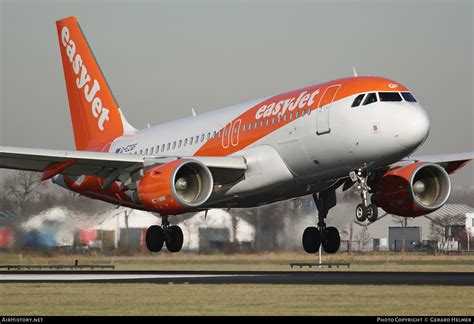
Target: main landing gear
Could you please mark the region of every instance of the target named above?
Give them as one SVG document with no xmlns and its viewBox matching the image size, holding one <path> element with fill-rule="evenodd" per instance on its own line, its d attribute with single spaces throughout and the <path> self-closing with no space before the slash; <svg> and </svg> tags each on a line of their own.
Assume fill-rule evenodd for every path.
<svg viewBox="0 0 474 324">
<path fill-rule="evenodd" d="M 175 225 L 170 226 L 168 220 L 168 216 L 164 215 L 166 216 L 162 216 L 162 226 L 154 225 L 149 227 L 146 233 L 146 244 L 149 251 L 154 252 L 159 252 L 165 243 L 169 252 L 178 252 L 181 250 L 183 243 L 183 233 L 180 227 Z"/>
<path fill-rule="evenodd" d="M 340 236 L 338 230 L 334 227 L 327 227 L 324 220 L 327 216 L 329 209 L 336 205 L 336 197 L 334 188 L 330 188 L 317 194 L 313 194 L 313 198 L 317 207 L 318 213 L 318 227 L 308 227 L 304 230 L 302 241 L 304 250 L 308 253 L 315 253 L 319 251 L 321 245 L 326 253 L 336 253 L 340 245 Z"/>
<path fill-rule="evenodd" d="M 376 204 L 368 204 L 367 195 L 371 189 L 367 183 L 368 175 L 364 170 L 360 169 L 359 170 L 350 172 L 350 177 L 352 181 L 357 182 L 357 187 L 360 191 L 362 203 L 356 206 L 355 215 L 358 222 L 363 222 L 368 219 L 371 222 L 375 222 L 378 217 L 378 208 Z"/>
</svg>

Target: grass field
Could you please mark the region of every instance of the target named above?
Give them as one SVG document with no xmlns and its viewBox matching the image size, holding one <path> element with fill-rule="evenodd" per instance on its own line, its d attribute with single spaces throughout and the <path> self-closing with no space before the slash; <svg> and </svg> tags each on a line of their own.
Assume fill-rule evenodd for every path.
<svg viewBox="0 0 474 324">
<path fill-rule="evenodd" d="M 335 286 L 263 285 L 164 285 L 142 284 L 2 284 L 0 288 L 1 310 L 2 315 L 26 315 L 30 316 L 53 315 L 474 315 L 472 304 L 472 287 L 400 286 L 355 286 L 339 285 Z"/>
<path fill-rule="evenodd" d="M 145 284 L 17 284 L 0 284 L 0 314 L 6 315 L 222 315 L 474 315 L 472 304 L 473 288 L 453 286 L 388 286 L 366 285 L 362 286 L 332 285 L 315 286 L 305 285 L 167 285 Z M 48 256 L 25 254 L 21 255 L 8 253 L 0 254 L 0 265 L 13 264 L 73 264 L 77 258 L 80 264 L 114 264 L 117 270 L 249 270 L 302 271 L 298 268 L 291 269 L 289 264 L 293 262 L 315 262 L 317 257 L 295 252 L 235 255 L 204 255 L 180 253 L 176 254 L 164 253 L 153 255 L 119 256 L 115 257 L 107 256 L 64 255 Z M 322 257 L 325 262 L 351 262 L 351 271 L 463 271 L 474 272 L 474 255 L 452 255 L 438 256 L 418 254 L 339 254 Z M 348 271 L 342 268 L 311 269 L 315 271 Z"/>
<path fill-rule="evenodd" d="M 0 254 L 0 265 L 13 264 L 74 264 L 74 260 L 78 259 L 80 264 L 114 264 L 116 270 L 182 270 L 263 271 L 284 271 L 291 270 L 290 263 L 297 262 L 317 262 L 317 255 L 309 255 L 303 252 L 289 252 L 283 253 L 244 254 L 228 255 L 221 254 L 205 255 L 186 253 L 160 253 L 153 255 L 145 255 L 125 256 L 57 255 L 48 257 L 40 255 L 22 255 L 7 253 Z M 323 255 L 323 262 L 351 262 L 350 268 L 344 267 L 339 268 L 340 271 L 452 271 L 456 272 L 461 271 L 474 272 L 474 255 L 439 255 L 386 253 L 372 254 L 351 254 L 340 253 L 333 255 Z M 333 267 L 332 269 L 323 268 L 323 271 L 335 271 L 339 270 Z"/>
</svg>

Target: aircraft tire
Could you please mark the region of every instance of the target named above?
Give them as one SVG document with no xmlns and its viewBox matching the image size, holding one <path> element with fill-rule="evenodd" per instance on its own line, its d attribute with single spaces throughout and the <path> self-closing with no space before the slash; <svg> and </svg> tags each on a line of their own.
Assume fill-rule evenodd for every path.
<svg viewBox="0 0 474 324">
<path fill-rule="evenodd" d="M 166 246 L 169 252 L 175 253 L 180 251 L 182 247 L 184 238 L 183 233 L 180 227 L 175 225 L 169 227 L 169 232 L 168 234 L 169 236 L 166 241 Z"/>
<path fill-rule="evenodd" d="M 358 222 L 363 222 L 367 219 L 368 213 L 367 207 L 363 204 L 359 204 L 356 208 L 355 213 L 356 218 Z"/>
<path fill-rule="evenodd" d="M 302 242 L 304 250 L 308 253 L 315 253 L 319 250 L 321 242 L 321 234 L 317 227 L 307 227 L 303 233 Z"/>
<path fill-rule="evenodd" d="M 322 242 L 322 246 L 325 252 L 328 253 L 332 254 L 337 252 L 340 246 L 340 235 L 338 230 L 334 227 L 328 227 L 324 229 Z"/>
<path fill-rule="evenodd" d="M 164 232 L 163 230 L 160 226 L 156 225 L 152 225 L 147 229 L 146 236 L 146 245 L 149 251 L 154 252 L 158 252 L 162 249 L 164 241 Z"/>
</svg>

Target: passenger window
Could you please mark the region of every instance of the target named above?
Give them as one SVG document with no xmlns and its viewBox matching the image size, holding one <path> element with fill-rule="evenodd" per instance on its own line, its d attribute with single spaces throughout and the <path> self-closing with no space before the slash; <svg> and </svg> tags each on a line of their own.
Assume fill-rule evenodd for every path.
<svg viewBox="0 0 474 324">
<path fill-rule="evenodd" d="M 307 112 L 308 116 L 311 114 L 312 110 L 310 109 L 308 109 L 308 114 Z"/>
<path fill-rule="evenodd" d="M 258 126 L 258 121 L 256 121 L 254 125 L 255 130 Z"/>
<path fill-rule="evenodd" d="M 201 137 L 201 142 L 203 142 L 205 137 L 205 134 L 202 134 Z"/>
<path fill-rule="evenodd" d="M 264 122 L 263 118 L 260 123 L 260 127 L 263 127 L 264 123 Z"/>
<path fill-rule="evenodd" d="M 178 147 L 179 148 L 181 148 L 182 142 L 182 140 L 179 140 Z"/>
<path fill-rule="evenodd" d="M 188 141 L 188 140 L 186 137 L 184 141 L 184 146 L 186 146 Z"/>
<path fill-rule="evenodd" d="M 174 141 L 172 147 L 173 151 L 176 147 L 176 141 Z"/>
<path fill-rule="evenodd" d="M 141 148 L 140 153 L 141 156 L 143 154 L 143 150 Z"/>
<path fill-rule="evenodd" d="M 283 116 L 283 120 L 286 121 L 287 119 L 287 115 L 286 114 Z"/>
<path fill-rule="evenodd" d="M 163 144 L 161 150 L 161 152 L 164 152 L 165 148 L 165 144 Z"/>
<path fill-rule="evenodd" d="M 278 123 L 282 122 L 281 121 L 281 115 L 279 115 L 278 118 Z"/>
<path fill-rule="evenodd" d="M 191 146 L 193 143 L 193 141 L 194 137 L 190 137 L 190 141 L 189 142 Z"/>
<path fill-rule="evenodd" d="M 302 118 L 305 114 L 306 112 L 305 108 L 302 112 Z"/>
<path fill-rule="evenodd" d="M 266 126 L 270 125 L 269 124 L 269 121 L 271 120 L 267 119 L 266 122 Z"/>
<path fill-rule="evenodd" d="M 354 100 L 351 106 L 352 107 L 358 107 L 362 101 L 365 95 L 366 94 L 361 94 L 357 96 Z"/>
<path fill-rule="evenodd" d="M 388 102 L 386 101 L 397 102 L 402 101 L 402 99 L 399 93 L 397 92 L 379 92 L 379 97 L 381 102 Z"/>
<path fill-rule="evenodd" d="M 290 115 L 289 119 L 292 120 L 293 118 L 293 112 L 291 112 Z"/>
<path fill-rule="evenodd" d="M 169 151 L 171 146 L 171 143 L 168 143 L 167 146 L 167 151 Z"/>
<path fill-rule="evenodd" d="M 221 129 L 218 133 L 218 137 L 220 138 L 222 134 L 222 130 Z"/>
<path fill-rule="evenodd" d="M 411 93 L 407 92 L 403 92 L 401 93 L 405 101 L 410 102 L 417 102 L 417 101 L 413 96 Z"/>
<path fill-rule="evenodd" d="M 153 154 L 154 147 L 151 147 L 150 150 L 150 155 Z"/>
<path fill-rule="evenodd" d="M 243 124 L 242 127 L 242 132 L 245 132 L 246 128 L 246 124 Z"/>
<path fill-rule="evenodd" d="M 250 131 L 252 128 L 252 123 L 251 121 L 248 125 L 248 130 Z"/>
<path fill-rule="evenodd" d="M 272 121 L 271 123 L 274 124 L 275 122 L 275 116 L 274 118 L 273 116 Z"/>
<path fill-rule="evenodd" d="M 214 140 L 216 136 L 216 131 L 214 131 L 212 137 Z"/>
<path fill-rule="evenodd" d="M 377 102 L 377 98 L 375 93 L 369 93 L 364 101 L 363 105 L 367 105 L 372 103 Z"/>
<path fill-rule="evenodd" d="M 210 132 L 208 132 L 206 140 L 209 140 L 210 138 Z"/>
<path fill-rule="evenodd" d="M 299 111 L 297 111 L 296 114 L 295 118 L 298 118 L 299 116 Z"/>
<path fill-rule="evenodd" d="M 199 141 L 199 136 L 198 134 L 195 138 L 195 143 L 197 144 Z"/>
</svg>

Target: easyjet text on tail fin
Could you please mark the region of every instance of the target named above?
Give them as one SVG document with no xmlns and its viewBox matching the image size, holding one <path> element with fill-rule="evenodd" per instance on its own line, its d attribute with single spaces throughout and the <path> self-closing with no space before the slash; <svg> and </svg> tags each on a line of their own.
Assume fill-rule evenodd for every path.
<svg viewBox="0 0 474 324">
<path fill-rule="evenodd" d="M 108 149 L 108 144 L 118 137 L 124 134 L 124 126 L 128 127 L 128 123 L 124 122 L 116 101 L 80 27 L 76 17 L 69 17 L 56 22 L 59 40 L 59 44 L 63 67 L 72 122 L 73 126 L 76 149 L 81 150 L 102 151 Z"/>
</svg>

